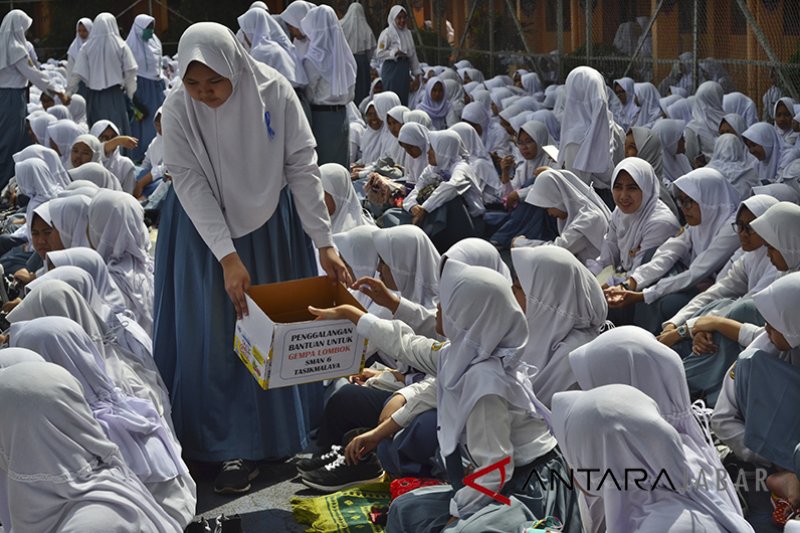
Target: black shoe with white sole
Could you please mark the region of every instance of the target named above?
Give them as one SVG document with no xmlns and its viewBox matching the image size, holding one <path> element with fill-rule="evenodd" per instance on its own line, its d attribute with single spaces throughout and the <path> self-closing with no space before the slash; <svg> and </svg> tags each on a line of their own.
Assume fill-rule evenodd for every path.
<svg viewBox="0 0 800 533">
<path fill-rule="evenodd" d="M 301 473 L 301 480 L 305 485 L 323 492 L 331 493 L 365 484 L 379 482 L 384 472 L 375 454 L 371 453 L 367 458 L 363 459 L 356 465 L 347 465 L 344 457 L 340 456 L 333 461 L 315 470 Z"/>
<path fill-rule="evenodd" d="M 307 472 L 316 470 L 334 461 L 343 455 L 343 446 L 333 445 L 328 452 L 320 454 L 315 454 L 306 459 L 300 459 L 295 462 L 295 465 L 299 473 Z"/>
<path fill-rule="evenodd" d="M 236 459 L 222 462 L 221 472 L 217 475 L 214 484 L 214 492 L 221 494 L 234 494 L 243 493 L 249 491 L 251 487 L 251 481 L 258 477 L 260 472 L 256 463 L 254 462 L 241 459 Z"/>
</svg>

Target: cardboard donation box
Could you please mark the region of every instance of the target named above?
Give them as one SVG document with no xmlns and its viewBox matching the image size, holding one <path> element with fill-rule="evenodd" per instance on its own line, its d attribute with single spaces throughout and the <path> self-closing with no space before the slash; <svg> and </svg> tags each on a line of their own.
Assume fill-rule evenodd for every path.
<svg viewBox="0 0 800 533">
<path fill-rule="evenodd" d="M 348 304 L 364 309 L 342 284 L 333 285 L 326 276 L 279 283 L 252 286 L 247 296 L 249 316 L 236 321 L 234 350 L 264 390 L 343 377 L 358 373 L 363 369 L 367 340 L 357 335 L 355 325 L 348 320 L 315 320 L 306 307 L 326 308 Z"/>
</svg>

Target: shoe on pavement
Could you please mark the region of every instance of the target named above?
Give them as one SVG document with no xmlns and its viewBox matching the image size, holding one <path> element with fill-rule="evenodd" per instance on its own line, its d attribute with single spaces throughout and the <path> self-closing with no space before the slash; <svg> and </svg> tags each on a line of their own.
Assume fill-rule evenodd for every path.
<svg viewBox="0 0 800 533">
<path fill-rule="evenodd" d="M 239 494 L 249 491 L 251 487 L 251 481 L 258 477 L 260 472 L 256 463 L 242 459 L 235 459 L 222 462 L 221 469 L 214 482 L 214 492 L 221 494 Z"/>
</svg>

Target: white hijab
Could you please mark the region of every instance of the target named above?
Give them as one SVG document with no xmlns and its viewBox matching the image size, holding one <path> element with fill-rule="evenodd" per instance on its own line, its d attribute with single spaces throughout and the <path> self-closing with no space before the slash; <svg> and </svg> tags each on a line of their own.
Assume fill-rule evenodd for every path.
<svg viewBox="0 0 800 533">
<path fill-rule="evenodd" d="M 59 251 L 52 251 L 47 253 L 47 260 L 57 268 L 64 266 L 75 266 L 87 272 L 92 278 L 98 295 L 105 304 L 115 313 L 123 312 L 127 308 L 124 297 L 117 286 L 114 280 L 110 275 L 108 267 L 100 254 L 86 245 L 86 247 L 74 247 Z"/>
<path fill-rule="evenodd" d="M 642 243 L 655 226 L 671 223 L 677 233 L 679 224 L 673 213 L 669 209 L 659 198 L 659 181 L 651 165 L 646 161 L 637 157 L 624 158 L 615 168 L 612 179 L 612 189 L 620 172 L 624 170 L 628 173 L 642 192 L 642 203 L 635 213 L 625 214 L 617 208 L 613 211 L 609 224 L 609 233 L 615 233 L 620 253 L 621 266 L 627 271 L 633 266 L 634 255 L 630 253 L 641 248 Z"/>
<path fill-rule="evenodd" d="M 790 350 L 780 355 L 781 359 L 788 361 L 795 365 L 800 365 L 800 322 L 796 311 L 798 299 L 800 295 L 800 273 L 793 272 L 776 280 L 769 286 L 753 295 L 754 304 L 769 325 L 782 334 L 790 346 Z"/>
<path fill-rule="evenodd" d="M 89 207 L 88 218 L 89 238 L 94 248 L 105 260 L 108 265 L 110 273 L 125 298 L 127 307 L 135 313 L 137 321 L 150 335 L 153 323 L 153 263 L 148 251 L 150 243 L 148 231 L 144 223 L 144 211 L 140 203 L 129 194 L 117 191 L 109 191 L 103 190 L 94 197 Z"/>
<path fill-rule="evenodd" d="M 149 40 L 144 41 L 142 36 L 144 31 L 149 25 L 155 21 L 153 17 L 147 14 L 140 14 L 135 17 L 134 22 L 127 37 L 126 42 L 131 51 L 138 66 L 138 70 L 137 75 L 147 79 L 158 80 L 162 78 L 161 70 L 162 50 L 162 44 L 155 32 Z"/>
<path fill-rule="evenodd" d="M 419 227 L 412 225 L 404 225 L 383 229 L 373 234 L 373 242 L 378 255 L 389 268 L 403 298 L 429 309 L 435 308 L 437 297 L 437 288 L 439 281 L 438 265 L 440 260 L 440 256 L 427 235 Z"/>
<path fill-rule="evenodd" d="M 62 188 L 54 179 L 44 161 L 37 159 L 29 159 L 15 164 L 15 175 L 18 187 L 21 193 L 30 198 L 26 207 L 26 219 L 29 239 L 35 209 L 58 195 Z"/>
<path fill-rule="evenodd" d="M 99 91 L 112 87 L 124 85 L 125 73 L 137 69 L 138 65 L 131 50 L 121 37 L 115 17 L 109 13 L 101 13 L 95 18 L 93 27 L 88 39 L 81 49 L 72 72 L 82 79 L 89 89 Z"/>
<path fill-rule="evenodd" d="M 365 277 L 372 277 L 376 274 L 379 257 L 373 241 L 374 234 L 380 231 L 375 225 L 360 225 L 346 231 L 334 234 L 333 239 L 338 251 L 353 271 L 356 280 Z"/>
<path fill-rule="evenodd" d="M 734 219 L 739 203 L 738 195 L 725 178 L 716 170 L 709 168 L 699 168 L 676 180 L 673 184 L 673 189 L 677 188 L 700 205 L 701 217 L 701 223 L 696 226 L 688 226 L 686 230 L 689 234 L 692 247 L 692 259 L 707 249 L 721 231 L 730 230 L 729 225 Z"/>
<path fill-rule="evenodd" d="M 726 113 L 722 107 L 722 103 L 724 92 L 720 84 L 714 81 L 706 81 L 699 86 L 695 95 L 696 101 L 692 111 L 692 120 L 687 124 L 687 128 L 691 129 L 703 140 L 703 146 L 713 146 L 714 141 L 719 135 L 719 125 Z"/>
<path fill-rule="evenodd" d="M 77 143 L 81 143 L 87 146 L 92 152 L 92 158 L 90 162 L 99 163 L 102 161 L 104 154 L 104 149 L 103 145 L 98 138 L 90 134 L 83 134 L 76 137 L 71 144 L 69 150 L 70 154 L 67 159 L 68 166 L 69 170 L 75 168 L 72 163 L 71 158 L 71 150 Z"/>
<path fill-rule="evenodd" d="M 484 396 L 497 395 L 513 406 L 530 413 L 531 417 L 547 412 L 536 397 L 523 365 L 519 364 L 519 357 L 529 337 L 524 315 L 515 300 L 508 282 L 503 276 L 487 268 L 469 266 L 451 259 L 445 265 L 440 287 L 442 311 L 443 330 L 450 343 L 439 355 L 437 362 L 437 401 L 438 439 L 441 451 L 446 456 L 452 453 L 461 441 L 470 413 L 478 401 Z"/>
<path fill-rule="evenodd" d="M 619 79 L 614 80 L 614 84 L 620 86 L 626 94 L 626 101 L 623 106 L 620 100 L 621 110 L 620 108 L 615 118 L 620 126 L 625 129 L 636 123 L 639 108 L 635 102 L 635 83 L 633 79 L 629 77 L 624 77 Z"/>
<path fill-rule="evenodd" d="M 90 162 L 84 164 L 77 168 L 70 169 L 69 174 L 74 181 L 82 180 L 90 182 L 94 184 L 99 188 L 117 191 L 122 191 L 122 187 L 118 178 L 113 173 L 98 162 Z"/>
<path fill-rule="evenodd" d="M 447 261 L 454 260 L 469 266 L 478 266 L 488 268 L 502 275 L 508 282 L 510 287 L 513 282 L 509 268 L 505 263 L 497 249 L 486 240 L 478 238 L 466 238 L 454 244 L 441 256 L 439 265 L 440 274 Z"/>
<path fill-rule="evenodd" d="M 46 112 L 59 120 L 73 120 L 72 115 L 68 107 L 61 104 L 57 104 L 50 107 Z"/>
<path fill-rule="evenodd" d="M 592 189 L 573 173 L 567 170 L 547 170 L 537 176 L 526 198 L 526 202 L 545 209 L 550 208 L 557 208 L 566 212 L 568 216 L 566 220 L 558 219 L 557 225 L 560 233 L 565 227 L 573 227 L 587 238 L 594 247 L 599 251 L 608 228 L 608 224 L 611 214 L 607 207 Z"/>
<path fill-rule="evenodd" d="M 736 509 L 715 493 L 692 485 L 691 451 L 683 442 L 680 435 L 660 414 L 656 402 L 637 389 L 623 384 L 612 384 L 585 391 L 567 391 L 554 396 L 552 417 L 553 431 L 570 466 L 574 469 L 595 469 L 585 490 L 588 494 L 602 499 L 606 527 L 608 531 L 631 532 L 658 531 L 676 533 L 688 531 L 727 532 L 753 532 L 752 528 L 739 514 Z M 621 484 L 632 467 L 645 476 L 642 486 L 620 491 L 611 476 Z"/>
<path fill-rule="evenodd" d="M 84 127 L 87 122 L 87 106 L 85 98 L 78 94 L 73 94 L 68 107 L 74 121 L 80 126 Z"/>
<path fill-rule="evenodd" d="M 371 51 L 375 49 L 376 45 L 376 41 L 375 36 L 367 21 L 363 6 L 358 2 L 353 2 L 349 6 L 345 15 L 341 20 L 341 25 L 348 44 L 353 54 L 357 54 Z"/>
<path fill-rule="evenodd" d="M 523 362 L 536 368 L 536 372 L 531 378 L 534 389 L 544 404 L 550 405 L 553 394 L 574 387 L 577 380 L 570 369 L 564 348 L 571 349 L 589 342 L 597 336 L 606 319 L 608 308 L 602 289 L 594 276 L 567 250 L 552 246 L 531 248 L 527 247 L 511 249 L 511 254 L 515 270 L 526 296 L 527 303 L 526 316 L 529 333 L 529 341 L 522 357 Z"/>
<path fill-rule="evenodd" d="M 323 188 L 333 199 L 335 206 L 335 210 L 331 217 L 331 232 L 335 234 L 347 231 L 361 225 L 374 225 L 374 221 L 362 208 L 351 180 L 350 173 L 344 166 L 334 163 L 320 165 L 320 170 Z"/>
<path fill-rule="evenodd" d="M 67 187 L 72 181 L 72 179 L 67 171 L 58 155 L 55 151 L 48 147 L 36 145 L 32 145 L 15 154 L 13 158 L 16 163 L 33 158 L 39 159 L 45 162 L 56 184 L 63 188 Z"/>
<path fill-rule="evenodd" d="M 750 141 L 763 147 L 766 158 L 762 161 L 758 161 L 756 165 L 759 179 L 763 181 L 774 182 L 780 170 L 787 166 L 797 155 L 791 146 L 787 145 L 783 139 L 778 133 L 777 129 L 765 122 L 757 122 L 742 133 L 742 137 Z"/>
<path fill-rule="evenodd" d="M 740 92 L 733 92 L 723 95 L 723 108 L 726 113 L 735 113 L 742 117 L 745 121 L 747 128 L 758 121 L 757 109 L 755 104 L 752 99 Z"/>
<path fill-rule="evenodd" d="M 752 188 L 761 184 L 758 174 L 752 165 L 752 161 L 745 145 L 735 134 L 722 134 L 716 139 L 713 157 L 706 166 L 717 170 L 726 178 L 742 199 L 752 196 Z"/>
<path fill-rule="evenodd" d="M 47 126 L 45 138 L 45 146 L 51 147 L 51 143 L 56 145 L 61 156 L 61 161 L 64 166 L 71 166 L 70 157 L 70 153 L 72 145 L 76 138 L 85 133 L 74 121 L 67 119 L 62 119 L 50 124 Z"/>
<path fill-rule="evenodd" d="M 92 19 L 85 17 L 80 19 L 76 24 L 75 37 L 70 46 L 67 53 L 68 57 L 74 62 L 77 58 L 80 50 L 86 41 L 80 38 L 78 34 L 78 26 L 82 24 L 90 35 L 93 24 Z"/>
<path fill-rule="evenodd" d="M 635 125 L 639 126 L 649 128 L 662 116 L 662 112 L 659 101 L 660 95 L 657 88 L 651 83 L 646 82 L 644 83 L 638 83 L 634 84 L 636 98 L 638 99 L 640 106 Z"/>
<path fill-rule="evenodd" d="M 800 206 L 790 202 L 782 201 L 767 210 L 763 215 L 757 217 L 751 224 L 754 231 L 771 246 L 778 250 L 785 260 L 790 271 L 797 271 L 800 267 L 800 234 L 797 230 L 800 225 Z"/>
<path fill-rule="evenodd" d="M 409 182 L 415 183 L 419 178 L 424 170 L 427 166 L 427 153 L 429 145 L 429 133 L 428 128 L 419 123 L 408 122 L 401 127 L 397 141 L 420 148 L 421 152 L 420 156 L 414 159 L 409 154 L 406 158 L 406 177 Z"/>
<path fill-rule="evenodd" d="M 32 20 L 24 11 L 17 9 L 13 9 L 6 14 L 0 24 L 0 70 L 10 67 L 22 59 L 28 56 L 27 43 L 25 36 L 26 31 L 31 27 Z"/>
<path fill-rule="evenodd" d="M 58 530 L 65 533 L 82 533 L 100 528 L 121 533 L 173 533 L 181 530 L 181 525 L 166 513 L 126 464 L 118 447 L 108 439 L 86 403 L 81 386 L 65 369 L 49 363 L 20 363 L 0 372 L 0 420 L 6 431 L 0 432 L 0 469 L 3 473 L 2 506 L 10 510 L 8 522 L 16 533 Z"/>
<path fill-rule="evenodd" d="M 58 120 L 55 116 L 49 113 L 43 113 L 36 116 L 30 115 L 28 118 L 29 125 L 35 136 L 38 143 L 42 145 L 45 143 L 47 127 Z"/>
<path fill-rule="evenodd" d="M 81 195 L 64 198 L 54 198 L 48 202 L 49 212 L 53 227 L 59 232 L 61 241 L 65 248 L 84 246 L 89 246 L 87 235 L 89 206 L 91 198 Z"/>
<path fill-rule="evenodd" d="M 433 170 L 445 180 L 449 180 L 457 166 L 462 163 L 466 165 L 467 159 L 467 153 L 459 134 L 453 131 L 447 130 L 430 132 L 429 137 L 430 145 L 436 157 L 436 165 L 432 166 Z"/>
<path fill-rule="evenodd" d="M 285 101 L 296 97 L 290 84 L 273 69 L 252 59 L 228 28 L 215 23 L 207 22 L 193 25 L 183 33 L 179 45 L 180 71 L 185 73 L 191 61 L 198 61 L 232 81 L 233 93 L 221 107 L 214 109 L 192 99 L 184 87 L 175 88 L 169 95 L 163 107 L 164 149 L 165 163 L 175 174 L 194 173 L 198 179 L 205 179 L 221 209 L 232 238 L 241 237 L 262 226 L 273 214 L 278 204 L 281 190 L 286 184 L 284 169 L 286 157 L 296 150 L 316 146 L 305 118 L 287 115 Z M 193 201 L 191 190 L 177 179 L 173 179 L 179 197 L 185 202 Z M 206 150 L 206 146 L 217 146 L 218 150 Z M 225 209 L 225 202 L 237 208 Z M 223 144 L 217 139 L 227 139 Z"/>
<path fill-rule="evenodd" d="M 86 271 L 79 267 L 66 265 L 58 268 L 51 269 L 26 285 L 25 289 L 28 294 L 44 283 L 54 280 L 62 281 L 77 291 L 93 311 L 108 324 L 110 316 L 113 314 L 112 310 L 99 295 L 91 275 Z"/>
<path fill-rule="evenodd" d="M 312 64 L 323 79 L 327 80 L 330 85 L 331 96 L 340 97 L 348 95 L 356 83 L 356 63 L 334 10 L 330 6 L 320 5 L 310 10 L 301 22 L 301 29 L 310 41 L 309 47 L 302 61 Z"/>
<path fill-rule="evenodd" d="M 40 355 L 30 350 L 23 348 L 5 348 L 0 350 L 0 369 L 5 369 L 16 364 L 34 362 L 43 363 L 47 362 Z M 1 523 L 11 523 L 7 516 L 0 516 Z M 2 506 L 0 506 L 0 511 L 2 511 Z"/>
<path fill-rule="evenodd" d="M 406 9 L 400 5 L 394 5 L 390 10 L 387 20 L 388 26 L 384 31 L 399 44 L 399 50 L 408 56 L 412 56 L 416 54 L 416 50 L 411 32 L 407 27 L 403 29 L 399 28 L 395 20 L 401 12 L 406 12 Z"/>
<path fill-rule="evenodd" d="M 670 183 L 692 170 L 691 164 L 685 154 L 676 154 L 677 146 L 683 135 L 685 125 L 682 120 L 668 119 L 663 119 L 656 122 L 651 131 L 660 138 L 662 151 L 663 174 L 661 177 L 664 183 Z"/>
<path fill-rule="evenodd" d="M 389 110 L 401 104 L 399 97 L 393 92 L 389 91 L 385 91 L 375 95 L 372 101 L 366 108 L 368 109 L 373 106 L 379 118 L 383 123 L 379 129 L 375 130 L 368 126 L 362 136 L 361 148 L 362 150 L 362 161 L 368 164 L 376 161 L 391 151 L 393 151 L 393 146 L 397 144 L 397 140 L 388 129 L 386 122 Z"/>
<path fill-rule="evenodd" d="M 549 136 L 548 143 L 556 146 L 557 148 L 560 144 L 560 133 L 561 127 L 560 123 L 553 112 L 547 109 L 543 109 L 534 112 L 531 116 L 531 120 L 539 121 L 546 125 Z"/>
<path fill-rule="evenodd" d="M 683 364 L 678 354 L 660 342 L 649 332 L 633 326 L 622 326 L 606 332 L 590 342 L 572 351 L 569 355 L 569 363 L 581 389 L 587 390 L 615 383 L 634 386 L 655 401 L 663 418 L 678 431 L 687 450 L 687 457 L 695 479 L 701 471 L 709 482 L 710 488 L 741 516 L 741 509 L 732 480 L 726 478 L 724 490 L 716 490 L 718 472 L 723 472 L 723 467 L 709 431 L 696 417 L 690 398 Z"/>
<path fill-rule="evenodd" d="M 560 144 L 559 167 L 564 165 L 564 148 L 571 144 L 577 144 L 579 147 L 572 165 L 574 169 L 582 172 L 597 173 L 607 172 L 612 165 L 612 118 L 608 108 L 606 87 L 601 74 L 590 67 L 582 66 L 571 70 L 566 81 L 566 95 L 565 108 L 569 114 L 562 122 Z"/>
</svg>

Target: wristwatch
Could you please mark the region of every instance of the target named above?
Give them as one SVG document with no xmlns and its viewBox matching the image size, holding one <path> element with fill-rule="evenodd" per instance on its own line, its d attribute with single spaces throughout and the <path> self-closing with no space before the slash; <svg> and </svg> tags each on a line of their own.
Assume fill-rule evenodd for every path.
<svg viewBox="0 0 800 533">
<path fill-rule="evenodd" d="M 687 325 L 683 324 L 677 328 L 677 331 L 681 338 L 685 338 L 684 339 L 689 337 L 689 329 Z"/>
</svg>

